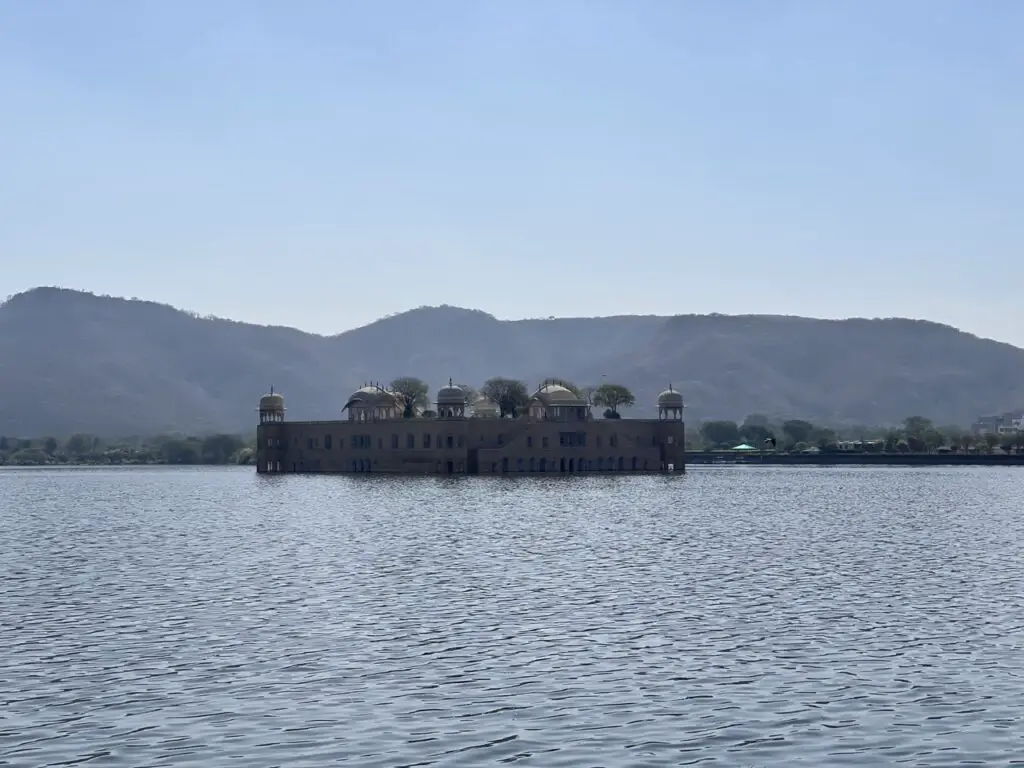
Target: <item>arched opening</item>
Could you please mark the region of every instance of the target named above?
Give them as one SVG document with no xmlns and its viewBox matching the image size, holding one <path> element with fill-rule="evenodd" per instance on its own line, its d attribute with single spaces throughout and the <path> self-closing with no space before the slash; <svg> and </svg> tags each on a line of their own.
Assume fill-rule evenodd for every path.
<svg viewBox="0 0 1024 768">
<path fill-rule="evenodd" d="M 523 472 L 524 470 L 524 459 L 521 457 L 517 459 L 517 471 L 519 472 Z"/>
<path fill-rule="evenodd" d="M 573 473 L 574 471 L 574 459 L 570 458 L 568 464 L 568 469 L 569 473 Z"/>
<path fill-rule="evenodd" d="M 646 471 L 649 469 L 649 465 L 648 460 L 644 460 L 643 465 L 643 470 Z"/>
<path fill-rule="evenodd" d="M 619 456 L 617 464 L 617 468 L 620 472 L 624 470 L 624 457 Z"/>
<path fill-rule="evenodd" d="M 633 458 L 632 456 L 631 466 L 631 470 L 635 472 L 638 468 L 638 458 L 634 456 Z"/>
<path fill-rule="evenodd" d="M 547 471 L 547 462 L 546 458 L 541 458 L 540 461 L 539 468 L 541 472 L 543 472 Z"/>
<path fill-rule="evenodd" d="M 597 460 L 597 469 L 598 471 L 602 471 L 604 467 L 604 462 L 603 457 L 599 457 Z"/>
<path fill-rule="evenodd" d="M 507 473 L 509 469 L 509 461 L 507 457 L 502 457 L 502 472 Z"/>
<path fill-rule="evenodd" d="M 328 433 L 324 438 L 324 446 L 325 450 L 330 450 L 332 447 L 332 436 Z"/>
<path fill-rule="evenodd" d="M 532 456 L 529 461 L 529 471 L 531 472 L 535 472 L 536 470 L 536 459 Z"/>
<path fill-rule="evenodd" d="M 566 471 L 566 462 L 564 457 L 563 456 L 560 460 L 559 471 L 563 473 Z"/>
</svg>

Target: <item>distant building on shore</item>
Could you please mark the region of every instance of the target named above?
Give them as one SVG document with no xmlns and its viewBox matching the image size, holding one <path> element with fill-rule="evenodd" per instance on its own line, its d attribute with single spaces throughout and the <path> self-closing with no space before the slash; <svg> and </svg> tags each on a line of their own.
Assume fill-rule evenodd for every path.
<svg viewBox="0 0 1024 768">
<path fill-rule="evenodd" d="M 986 416 L 979 417 L 972 425 L 972 431 L 977 435 L 993 434 L 1000 435 L 1016 434 L 1024 431 L 1024 411 L 1010 411 L 1000 415 Z"/>
<path fill-rule="evenodd" d="M 322 421 L 287 421 L 284 397 L 272 390 L 260 399 L 257 439 L 257 471 L 262 474 L 291 473 L 326 473 L 515 474 L 660 472 L 685 469 L 684 404 L 682 394 L 670 387 L 658 396 L 658 419 L 593 419 L 590 405 L 569 389 L 555 382 L 541 385 L 518 418 L 501 418 L 498 406 L 485 400 L 469 404 L 465 390 L 450 384 L 437 392 L 435 414 L 403 419 L 404 404 L 399 396 L 378 385 L 364 386 L 351 394 L 341 411 L 347 418 Z"/>
</svg>

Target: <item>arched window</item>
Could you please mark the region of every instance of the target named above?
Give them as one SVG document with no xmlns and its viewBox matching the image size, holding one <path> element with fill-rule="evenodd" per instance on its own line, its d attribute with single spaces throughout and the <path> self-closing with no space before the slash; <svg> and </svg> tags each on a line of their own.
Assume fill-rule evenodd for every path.
<svg viewBox="0 0 1024 768">
<path fill-rule="evenodd" d="M 638 458 L 634 456 L 633 458 L 632 456 L 632 465 L 631 467 L 632 471 L 636 471 L 638 468 Z"/>
<path fill-rule="evenodd" d="M 325 450 L 330 450 L 332 447 L 332 436 L 328 433 L 324 438 L 324 446 Z"/>
<path fill-rule="evenodd" d="M 620 472 L 624 470 L 624 457 L 619 456 L 621 457 L 618 457 L 617 468 Z"/>
<path fill-rule="evenodd" d="M 517 471 L 519 472 L 523 472 L 524 470 L 524 459 L 521 457 L 517 459 Z"/>
<path fill-rule="evenodd" d="M 547 459 L 542 457 L 540 460 L 539 469 L 542 473 L 547 471 Z"/>
<path fill-rule="evenodd" d="M 509 469 L 509 462 L 507 457 L 502 457 L 502 472 L 507 473 Z"/>
<path fill-rule="evenodd" d="M 531 472 L 535 472 L 536 470 L 536 459 L 532 456 L 529 461 L 529 471 Z"/>
</svg>

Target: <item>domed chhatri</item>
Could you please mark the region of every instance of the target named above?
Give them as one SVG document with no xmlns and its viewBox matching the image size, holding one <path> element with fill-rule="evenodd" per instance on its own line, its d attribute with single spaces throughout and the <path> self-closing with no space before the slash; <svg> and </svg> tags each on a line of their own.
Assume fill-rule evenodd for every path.
<svg viewBox="0 0 1024 768">
<path fill-rule="evenodd" d="M 485 397 L 481 396 L 472 404 L 472 416 L 475 418 L 492 418 L 496 419 L 500 417 L 500 409 L 498 405 Z"/>
<path fill-rule="evenodd" d="M 684 407 L 684 403 L 682 394 L 674 389 L 670 382 L 668 389 L 660 393 L 658 397 L 658 404 L 659 420 L 664 420 L 681 421 Z"/>
<path fill-rule="evenodd" d="M 686 463 L 683 395 L 671 386 L 657 397 L 657 418 L 622 418 L 615 409 L 615 404 L 634 404 L 633 394 L 625 387 L 607 381 L 585 396 L 565 380 L 547 379 L 534 389 L 519 380 L 502 377 L 490 378 L 476 395 L 471 387 L 456 385 L 451 378 L 433 394 L 437 410 L 427 409 L 428 385 L 415 377 L 403 376 L 387 387 L 375 382 L 365 383 L 346 397 L 341 415 L 331 420 L 285 421 L 284 398 L 273 389 L 261 397 L 256 456 L 258 473 L 333 473 L 504 474 L 682 472 Z M 609 407 L 604 419 L 594 416 L 594 403 Z M 408 399 L 415 398 L 415 407 L 407 407 Z"/>
<path fill-rule="evenodd" d="M 269 393 L 264 395 L 260 398 L 259 409 L 259 423 L 284 422 L 285 404 L 283 396 L 279 393 L 275 392 L 272 385 Z"/>
<path fill-rule="evenodd" d="M 588 403 L 567 387 L 557 382 L 546 381 L 532 396 L 529 406 L 530 418 L 537 420 L 572 421 L 581 421 L 586 422 L 592 418 Z"/>
<path fill-rule="evenodd" d="M 402 404 L 397 396 L 376 383 L 365 384 L 348 398 L 342 409 L 343 413 L 348 411 L 348 420 L 361 422 L 385 420 L 400 417 L 403 409 Z"/>
<path fill-rule="evenodd" d="M 564 385 L 552 382 L 548 382 L 541 386 L 533 396 L 551 402 L 557 402 L 568 405 L 578 404 L 585 405 L 585 402 L 575 393 Z"/>
<path fill-rule="evenodd" d="M 439 389 L 436 401 L 438 418 L 464 418 L 467 401 L 466 391 L 460 387 L 454 385 L 451 378 L 447 386 Z"/>
</svg>

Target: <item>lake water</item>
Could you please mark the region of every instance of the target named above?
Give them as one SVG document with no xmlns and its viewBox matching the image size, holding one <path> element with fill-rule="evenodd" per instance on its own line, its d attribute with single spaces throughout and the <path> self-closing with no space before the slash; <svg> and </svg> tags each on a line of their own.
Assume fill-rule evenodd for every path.
<svg viewBox="0 0 1024 768">
<path fill-rule="evenodd" d="M 1024 470 L 1008 468 L 820 468 L 694 467 L 686 476 L 527 478 L 257 477 L 249 468 L 0 470 L 0 765 L 209 766 L 481 766 L 511 763 L 533 766 L 997 765 L 1024 764 Z"/>
</svg>

